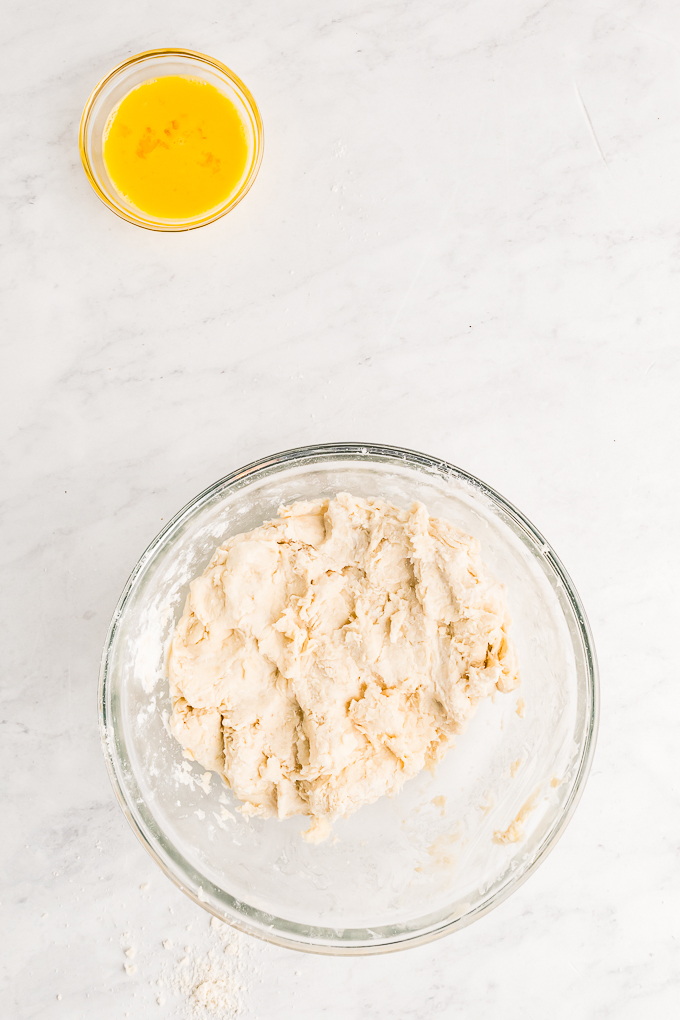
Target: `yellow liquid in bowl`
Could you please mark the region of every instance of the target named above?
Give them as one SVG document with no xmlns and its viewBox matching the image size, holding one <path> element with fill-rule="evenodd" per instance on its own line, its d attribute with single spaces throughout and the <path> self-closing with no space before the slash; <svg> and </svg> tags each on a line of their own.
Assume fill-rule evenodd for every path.
<svg viewBox="0 0 680 1020">
<path fill-rule="evenodd" d="M 228 199 L 243 176 L 248 154 L 248 148 L 242 121 L 236 108 L 229 98 L 212 85 L 198 79 L 176 75 L 147 80 L 132 90 L 111 114 L 105 133 L 103 155 L 109 175 L 119 192 L 142 212 L 161 219 L 189 219 L 205 214 Z"/>
</svg>

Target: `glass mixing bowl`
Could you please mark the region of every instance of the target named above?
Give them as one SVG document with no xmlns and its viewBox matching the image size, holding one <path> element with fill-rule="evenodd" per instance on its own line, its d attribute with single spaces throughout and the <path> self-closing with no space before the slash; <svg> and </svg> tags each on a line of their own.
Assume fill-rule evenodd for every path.
<svg viewBox="0 0 680 1020">
<path fill-rule="evenodd" d="M 88 99 L 81 118 L 79 144 L 82 163 L 87 176 L 96 193 L 106 206 L 121 217 L 138 226 L 161 231 L 178 231 L 192 229 L 215 221 L 233 209 L 250 189 L 259 171 L 263 152 L 263 126 L 255 101 L 243 82 L 224 64 L 200 52 L 184 49 L 154 49 L 135 55 L 117 66 L 99 82 Z M 131 90 L 145 81 L 169 75 L 177 75 L 197 78 L 214 86 L 232 102 L 239 114 L 243 126 L 247 147 L 246 165 L 241 178 L 227 198 L 214 208 L 197 216 L 179 219 L 166 219 L 150 215 L 137 208 L 121 194 L 109 175 L 103 155 L 104 135 L 111 113 Z"/>
<path fill-rule="evenodd" d="M 227 475 L 191 501 L 157 536 L 135 566 L 114 614 L 104 651 L 100 682 L 100 722 L 105 755 L 114 789 L 133 829 L 162 869 L 182 890 L 216 916 L 247 933 L 296 949 L 337 954 L 377 953 L 422 943 L 464 927 L 503 901 L 533 872 L 562 834 L 583 789 L 595 746 L 598 703 L 596 661 L 591 635 L 580 600 L 555 553 L 522 514 L 480 480 L 441 460 L 399 448 L 348 443 L 303 448 L 273 455 Z M 333 825 L 335 838 L 314 846 L 301 840 L 308 819 L 248 819 L 239 814 L 237 801 L 215 773 L 206 782 L 202 766 L 186 760 L 166 727 L 171 706 L 165 670 L 167 646 L 183 608 L 190 581 L 204 570 L 217 544 L 276 516 L 279 504 L 333 495 L 340 491 L 383 498 L 404 507 L 421 500 L 432 514 L 448 518 L 480 541 L 483 559 L 506 587 L 522 677 L 520 690 L 483 701 L 467 729 L 433 774 L 424 772 L 407 783 L 395 798 L 383 798 Z"/>
</svg>

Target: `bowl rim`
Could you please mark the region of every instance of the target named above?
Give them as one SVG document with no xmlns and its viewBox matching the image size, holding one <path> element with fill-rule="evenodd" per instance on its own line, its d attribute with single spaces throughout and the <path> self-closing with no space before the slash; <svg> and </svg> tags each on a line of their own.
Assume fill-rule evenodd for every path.
<svg viewBox="0 0 680 1020">
<path fill-rule="evenodd" d="M 258 174 L 262 162 L 264 147 L 264 129 L 260 112 L 254 97 L 242 80 L 224 63 L 209 55 L 187 48 L 170 47 L 151 49 L 132 55 L 116 65 L 95 86 L 84 106 L 79 125 L 79 148 L 81 160 L 85 173 L 95 193 L 107 208 L 126 221 L 143 228 L 163 232 L 179 232 L 198 228 L 220 219 L 238 205 L 251 188 Z M 104 88 L 124 71 L 145 60 L 166 57 L 188 58 L 201 62 L 218 71 L 232 82 L 242 94 L 253 120 L 254 140 L 253 154 L 245 180 L 236 195 L 207 214 L 174 222 L 154 219 L 117 205 L 101 187 L 93 170 L 87 141 L 89 124 L 95 104 Z"/>
<path fill-rule="evenodd" d="M 108 628 L 101 661 L 98 690 L 98 715 L 102 748 L 111 784 L 123 812 L 138 839 L 170 880 L 195 903 L 238 930 L 273 944 L 315 954 L 341 956 L 377 955 L 426 944 L 465 927 L 487 914 L 520 888 L 546 858 L 562 836 L 582 796 L 594 757 L 599 721 L 599 672 L 592 633 L 583 605 L 570 577 L 552 548 L 535 526 L 510 502 L 477 477 L 445 460 L 402 447 L 374 443 L 338 442 L 291 448 L 251 462 L 221 477 L 193 498 L 173 516 L 142 553 L 125 584 Z M 292 938 L 267 926 L 250 925 L 242 916 L 227 916 L 208 901 L 200 885 L 195 892 L 170 866 L 138 822 L 116 770 L 114 745 L 108 721 L 108 670 L 109 658 L 120 617 L 138 578 L 155 553 L 197 508 L 206 503 L 216 492 L 268 469 L 282 469 L 294 462 L 317 463 L 325 457 L 338 460 L 362 456 L 394 461 L 400 461 L 462 481 L 493 501 L 523 530 L 533 545 L 539 545 L 543 555 L 557 575 L 573 611 L 584 656 L 587 697 L 584 739 L 570 794 L 529 865 L 474 909 L 460 917 L 444 921 L 434 927 L 389 941 L 345 943 L 315 942 L 301 934 Z M 287 931 L 298 926 L 293 922 L 286 922 Z M 306 930 L 314 926 L 299 925 Z"/>
</svg>

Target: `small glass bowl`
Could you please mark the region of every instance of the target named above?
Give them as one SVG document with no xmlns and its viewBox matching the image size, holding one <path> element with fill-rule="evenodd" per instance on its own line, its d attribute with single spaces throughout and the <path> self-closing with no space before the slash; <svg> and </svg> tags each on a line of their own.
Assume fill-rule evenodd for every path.
<svg viewBox="0 0 680 1020">
<path fill-rule="evenodd" d="M 79 143 L 81 158 L 86 174 L 96 193 L 106 206 L 122 218 L 141 227 L 163 231 L 178 231 L 191 229 L 208 224 L 222 217 L 238 204 L 251 187 L 257 175 L 262 159 L 264 139 L 262 121 L 254 99 L 244 84 L 230 69 L 210 56 L 188 49 L 154 49 L 135 55 L 117 66 L 99 82 L 85 105 L 80 124 Z M 144 81 L 170 75 L 190 76 L 208 82 L 229 98 L 239 113 L 243 124 L 248 150 L 246 165 L 242 177 L 227 199 L 207 212 L 195 217 L 176 219 L 158 218 L 144 212 L 125 199 L 109 176 L 103 156 L 104 134 L 110 114 L 129 92 Z"/>
<path fill-rule="evenodd" d="M 583 790 L 594 751 L 598 711 L 597 668 L 592 640 L 582 604 L 556 554 L 528 520 L 499 494 L 459 468 L 424 454 L 388 446 L 343 443 L 286 450 L 234 471 L 194 498 L 157 536 L 135 566 L 114 614 L 105 647 L 100 678 L 100 725 L 105 756 L 115 792 L 133 830 L 166 874 L 193 900 L 238 929 L 277 944 L 311 952 L 344 955 L 381 953 L 427 942 L 468 925 L 497 906 L 532 874 L 562 834 Z M 299 835 L 309 820 L 298 816 L 284 820 L 243 817 L 232 793 L 215 773 L 207 783 L 202 766 L 186 761 L 166 725 L 171 707 L 165 663 L 169 642 L 182 612 L 191 580 L 203 572 L 217 545 L 276 516 L 279 504 L 330 496 L 344 490 L 360 497 L 378 496 L 407 508 L 416 499 L 478 539 L 485 562 L 506 587 L 522 681 L 518 692 L 486 699 L 432 776 L 427 770 L 409 781 L 395 798 L 384 797 L 334 824 L 333 837 L 318 845 L 307 843 Z"/>
</svg>

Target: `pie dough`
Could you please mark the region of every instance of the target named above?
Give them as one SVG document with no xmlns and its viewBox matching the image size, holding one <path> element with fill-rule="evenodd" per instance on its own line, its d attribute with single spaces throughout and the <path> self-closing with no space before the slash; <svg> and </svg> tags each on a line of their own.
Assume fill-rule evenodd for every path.
<svg viewBox="0 0 680 1020">
<path fill-rule="evenodd" d="M 406 780 L 439 761 L 464 729 L 478 702 L 495 691 L 512 691 L 519 682 L 504 590 L 480 559 L 478 543 L 448 521 L 431 516 L 421 503 L 405 511 L 387 502 L 340 493 L 333 498 L 281 507 L 278 518 L 221 544 L 204 574 L 193 581 L 184 611 L 172 640 L 168 663 L 173 710 L 170 725 L 186 756 L 221 774 L 248 815 L 284 818 L 298 814 L 312 816 L 306 838 L 316 842 L 328 836 L 332 822 L 385 795 L 394 795 Z"/>
</svg>

